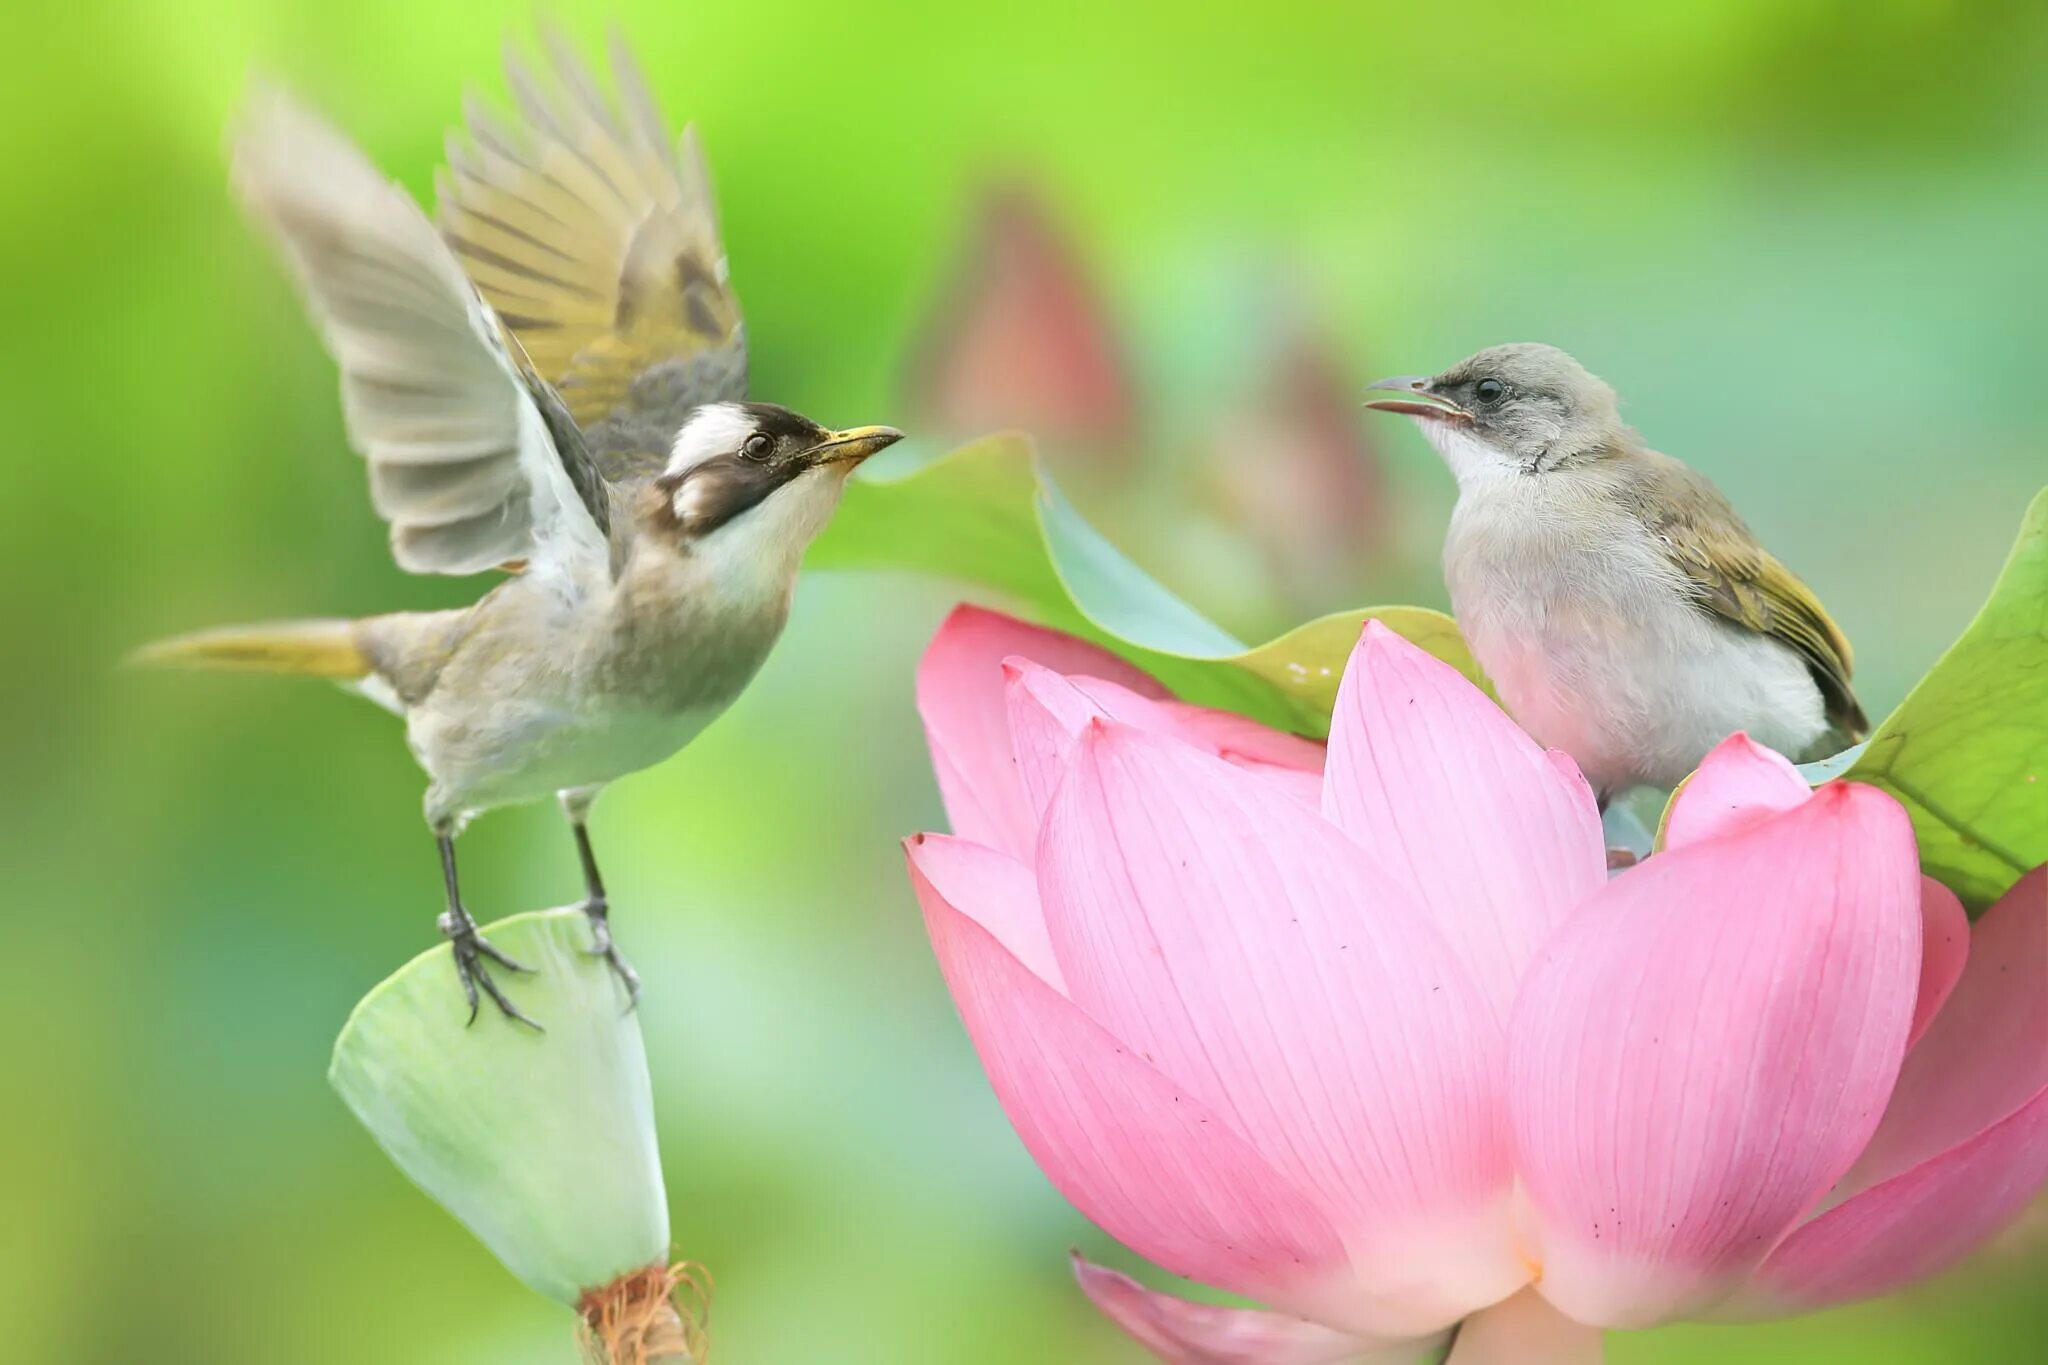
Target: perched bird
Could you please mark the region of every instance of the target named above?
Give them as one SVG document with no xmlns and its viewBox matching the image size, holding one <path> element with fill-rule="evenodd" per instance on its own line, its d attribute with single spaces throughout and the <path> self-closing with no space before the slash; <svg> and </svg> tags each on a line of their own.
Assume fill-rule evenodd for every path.
<svg viewBox="0 0 2048 1365">
<path fill-rule="evenodd" d="M 255 218 L 275 236 L 340 367 L 345 418 L 399 566 L 422 574 L 514 570 L 469 608 L 336 620 L 304 620 L 201 632 L 144 649 L 148 661 L 337 678 L 404 717 L 411 748 L 431 779 L 424 804 L 443 870 L 447 908 L 440 918 L 474 1021 L 480 989 L 508 1016 L 530 1023 L 494 981 L 489 964 L 525 971 L 483 939 L 459 892 L 453 838 L 477 812 L 556 794 L 571 825 L 585 878 L 593 945 L 636 999 L 639 982 L 612 942 L 606 896 L 585 823 L 593 797 L 609 782 L 674 754 L 738 697 L 785 626 L 802 552 L 828 521 L 856 464 L 901 437 L 887 426 L 831 431 L 784 407 L 745 401 L 745 347 L 702 158 L 689 132 L 673 144 L 628 56 L 614 47 L 620 111 L 559 42 L 555 95 L 514 58 L 507 61 L 522 119 L 509 125 L 473 104 L 439 187 L 440 228 L 337 133 L 280 93 L 255 100 L 236 143 L 233 181 Z"/>
<path fill-rule="evenodd" d="M 1541 743 L 1570 753 L 1603 801 L 1636 785 L 1674 786 L 1718 742 L 1738 729 L 1799 760 L 1821 757 L 1862 737 L 1868 722 L 1851 688 L 1851 645 L 1811 591 L 1760 544 L 1723 495 L 1702 475 L 1650 447 L 1620 419 L 1615 391 L 1554 346 L 1526 343 L 1490 347 L 1435 376 L 1383 379 L 1368 407 L 1410 416 L 1456 475 L 1460 492 L 1444 547 L 1445 576 L 1459 625 L 1510 714 Z"/>
</svg>

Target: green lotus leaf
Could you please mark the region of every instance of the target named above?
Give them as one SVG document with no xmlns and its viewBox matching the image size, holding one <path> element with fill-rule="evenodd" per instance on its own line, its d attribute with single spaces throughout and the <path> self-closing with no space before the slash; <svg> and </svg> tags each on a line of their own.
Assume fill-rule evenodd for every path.
<svg viewBox="0 0 2048 1365">
<path fill-rule="evenodd" d="M 905 474 L 855 478 L 832 525 L 810 552 L 813 566 L 909 569 L 937 574 L 990 590 L 1030 618 L 1099 643 L 1149 671 L 1185 700 L 1240 712 L 1281 728 L 1315 736 L 1326 735 L 1341 670 L 1367 618 L 1377 619 L 1484 686 L 1484 678 L 1449 616 L 1412 605 L 1363 608 L 1318 618 L 1260 646 L 1249 647 L 1184 603 L 1122 554 L 1071 506 L 1041 466 L 1028 437 L 995 435 L 928 460 Z"/>
<path fill-rule="evenodd" d="M 1877 730 L 1845 775 L 1882 788 L 1900 800 L 1913 820 L 1924 870 L 1954 890 L 1974 916 L 1986 908 L 2027 870 L 2048 860 L 2048 489 L 2031 502 L 2012 551 L 1986 603 L 1966 630 Z"/>
<path fill-rule="evenodd" d="M 489 941 L 534 973 L 495 972 L 507 995 L 546 1027 L 545 1034 L 505 1019 L 486 1001 L 471 1025 L 447 944 L 425 952 L 374 989 L 356 1008 L 335 1045 L 329 1081 L 400 1169 L 476 1234 L 516 1276 L 538 1292 L 574 1307 L 583 1292 L 668 1259 L 669 1228 L 647 1067 L 637 1019 L 607 966 L 581 951 L 590 939 L 584 915 L 572 908 L 525 913 L 485 927 Z"/>
</svg>

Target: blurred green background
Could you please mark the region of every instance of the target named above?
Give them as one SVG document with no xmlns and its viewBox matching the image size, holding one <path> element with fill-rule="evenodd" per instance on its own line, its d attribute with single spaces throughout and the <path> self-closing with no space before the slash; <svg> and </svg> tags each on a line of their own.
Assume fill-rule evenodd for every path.
<svg viewBox="0 0 2048 1365">
<path fill-rule="evenodd" d="M 1029 176 L 1059 217 L 1113 316 L 1154 458 L 1203 439 L 1248 361 L 1244 279 L 1286 278 L 1351 386 L 1512 338 L 1556 341 L 1613 381 L 1652 441 L 1711 472 L 1856 638 L 1865 700 L 1881 715 L 1970 617 L 2048 465 L 2041 406 L 2048 193 L 2048 11 L 2036 3 L 1583 3 L 1567 21 L 1515 3 L 1431 7 L 1131 0 L 1121 5 L 902 5 L 696 0 L 556 7 L 587 44 L 616 18 L 631 36 L 671 117 L 702 126 L 754 347 L 756 391 L 836 422 L 898 421 L 906 354 L 970 235 L 976 189 L 990 173 Z M 529 30 L 529 4 L 66 1 L 11 12 L 0 168 L 7 455 L 0 469 L 0 585 L 10 664 L 0 675 L 0 850 L 9 890 L 1 965 L 0 1354 L 22 1361 L 544 1362 L 569 1358 L 569 1327 L 389 1167 L 324 1084 L 329 1043 L 358 995 L 430 941 L 439 894 L 413 766 L 389 717 L 315 684 L 116 674 L 111 663 L 142 638 L 219 621 L 456 603 L 475 585 L 408 579 L 391 566 L 340 427 L 333 371 L 282 278 L 225 193 L 223 130 L 252 71 L 290 81 L 423 195 L 464 86 L 500 94 L 499 40 Z M 910 701 L 912 663 L 952 596 L 929 581 L 820 574 L 805 580 L 787 639 L 752 692 L 686 755 L 612 792 L 595 821 L 627 948 L 640 966 L 678 1249 L 715 1270 L 717 1358 L 731 1362 L 1132 1361 L 1135 1352 L 1087 1309 L 1066 1276 L 1066 1247 L 1108 1248 L 1039 1178 L 992 1102 L 930 960 L 894 841 L 941 818 Z M 2038 1360 L 2048 1333 L 2048 1228 L 2013 1232 L 1964 1272 L 1896 1300 L 1780 1327 L 1616 1338 L 1615 1362 Z M 1211 539 L 1155 533 L 1166 498 L 1093 496 L 1160 576 L 1244 629 L 1402 594 L 1442 602 L 1431 561 L 1451 484 L 1412 431 L 1372 427 L 1387 545 L 1371 573 L 1262 598 L 1220 580 Z M 574 898 L 575 861 L 555 811 L 538 807 L 485 818 L 463 841 L 470 902 L 486 917 Z"/>
</svg>

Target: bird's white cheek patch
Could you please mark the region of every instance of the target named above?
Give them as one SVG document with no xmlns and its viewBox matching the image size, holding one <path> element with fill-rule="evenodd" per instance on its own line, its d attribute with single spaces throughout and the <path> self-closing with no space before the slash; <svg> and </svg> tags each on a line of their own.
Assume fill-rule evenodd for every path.
<svg viewBox="0 0 2048 1365">
<path fill-rule="evenodd" d="M 706 486 L 701 480 L 685 480 L 672 497 L 672 507 L 677 523 L 686 529 L 694 527 L 706 510 Z"/>
</svg>

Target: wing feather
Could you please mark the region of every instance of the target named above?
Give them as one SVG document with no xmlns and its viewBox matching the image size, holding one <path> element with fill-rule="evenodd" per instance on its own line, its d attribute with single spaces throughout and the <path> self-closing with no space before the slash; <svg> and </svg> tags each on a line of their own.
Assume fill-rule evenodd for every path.
<svg viewBox="0 0 2048 1365">
<path fill-rule="evenodd" d="M 1730 503 L 1710 482 L 1672 458 L 1648 451 L 1650 458 L 1640 466 L 1645 472 L 1634 492 L 1637 513 L 1664 545 L 1671 563 L 1689 579 L 1703 608 L 1739 626 L 1780 641 L 1800 654 L 1821 693 L 1829 721 L 1854 740 L 1866 734 L 1869 724 L 1851 685 L 1854 658 L 1850 643 L 1810 588 L 1758 542 Z"/>
<path fill-rule="evenodd" d="M 473 99 L 465 104 L 466 137 L 450 136 L 447 172 L 437 179 L 438 219 L 445 238 L 478 291 L 517 338 L 539 374 L 557 389 L 605 477 L 615 481 L 647 477 L 660 468 L 677 431 L 697 404 L 745 397 L 745 337 L 719 237 L 708 175 L 693 133 L 673 144 L 638 66 L 616 36 L 610 45 L 615 97 L 609 97 L 559 32 L 545 34 L 549 75 L 540 75 L 515 51 L 504 61 L 514 118 L 501 117 Z"/>
<path fill-rule="evenodd" d="M 586 496 L 588 457 L 573 428 L 557 432 L 545 408 L 546 388 L 508 348 L 492 315 L 418 205 L 401 188 L 386 181 L 342 136 L 281 92 L 255 99 L 237 141 L 233 178 L 244 202 L 277 239 L 341 368 L 344 417 L 352 444 L 368 459 L 372 504 L 391 527 L 391 546 L 399 565 L 413 572 L 465 574 L 520 558 L 542 565 L 608 561 L 605 499 Z"/>
</svg>

